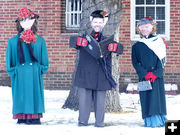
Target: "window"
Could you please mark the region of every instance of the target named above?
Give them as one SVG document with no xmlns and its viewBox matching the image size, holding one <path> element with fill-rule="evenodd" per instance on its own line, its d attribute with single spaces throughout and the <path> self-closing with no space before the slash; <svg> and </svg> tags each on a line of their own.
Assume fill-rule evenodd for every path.
<svg viewBox="0 0 180 135">
<path fill-rule="evenodd" d="M 164 37 L 169 40 L 169 23 L 170 23 L 169 19 L 170 13 L 169 9 L 170 3 L 169 5 L 169 0 L 132 0 L 131 3 L 131 40 L 137 40 L 140 38 L 136 31 L 136 25 L 138 21 L 142 18 L 146 16 L 151 16 L 157 24 L 157 34 L 161 34 Z"/>
<path fill-rule="evenodd" d="M 82 10 L 82 4 L 81 0 L 66 0 L 66 28 L 74 29 L 74 28 L 76 29 L 80 27 L 80 23 Z"/>
</svg>

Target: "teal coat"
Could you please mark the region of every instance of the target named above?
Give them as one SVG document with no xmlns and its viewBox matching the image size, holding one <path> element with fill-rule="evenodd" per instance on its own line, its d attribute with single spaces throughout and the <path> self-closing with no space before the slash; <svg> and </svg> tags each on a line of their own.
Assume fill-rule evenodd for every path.
<svg viewBox="0 0 180 135">
<path fill-rule="evenodd" d="M 8 40 L 7 50 L 6 55 L 6 65 L 7 71 L 11 78 L 12 95 L 13 103 L 13 114 L 17 114 L 22 113 L 26 114 L 43 113 L 45 112 L 44 101 L 43 75 L 47 72 L 49 66 L 48 55 L 48 54 L 45 41 L 43 37 L 37 35 L 37 39 L 35 43 L 31 43 L 33 50 L 34 55 L 38 62 L 32 62 L 30 58 L 29 51 L 25 43 L 22 43 L 25 60 L 25 64 L 23 65 L 20 64 L 17 50 L 17 46 L 18 36 L 16 35 Z"/>
</svg>

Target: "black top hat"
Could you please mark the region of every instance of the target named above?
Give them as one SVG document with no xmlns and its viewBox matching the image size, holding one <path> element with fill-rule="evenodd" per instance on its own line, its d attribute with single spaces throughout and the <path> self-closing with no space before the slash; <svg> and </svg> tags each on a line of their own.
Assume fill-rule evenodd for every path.
<svg viewBox="0 0 180 135">
<path fill-rule="evenodd" d="M 90 16 L 92 16 L 94 18 L 103 18 L 108 17 L 108 15 L 106 11 L 100 10 L 96 10 L 92 12 Z"/>
</svg>

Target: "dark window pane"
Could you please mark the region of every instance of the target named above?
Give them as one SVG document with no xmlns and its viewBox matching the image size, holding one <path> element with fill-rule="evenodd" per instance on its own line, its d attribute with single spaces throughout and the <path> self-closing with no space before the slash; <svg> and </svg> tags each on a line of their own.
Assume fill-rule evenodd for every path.
<svg viewBox="0 0 180 135">
<path fill-rule="evenodd" d="M 77 6 L 78 2 L 78 0 L 73 1 L 75 2 L 75 11 L 79 10 L 77 8 L 78 4 Z"/>
<path fill-rule="evenodd" d="M 156 0 L 156 4 L 165 4 L 165 0 Z"/>
<path fill-rule="evenodd" d="M 78 17 L 80 18 L 78 18 L 79 20 L 78 24 L 80 24 L 81 20 L 81 15 L 80 13 Z"/>
<path fill-rule="evenodd" d="M 136 0 L 136 5 L 144 4 L 144 0 Z"/>
<path fill-rule="evenodd" d="M 79 11 L 81 11 L 81 0 L 79 0 Z"/>
<path fill-rule="evenodd" d="M 75 10 L 74 9 L 74 0 L 71 0 L 71 11 Z"/>
<path fill-rule="evenodd" d="M 156 19 L 159 20 L 165 20 L 165 7 L 157 7 L 156 10 Z"/>
<path fill-rule="evenodd" d="M 165 34 L 165 21 L 158 21 L 156 22 L 157 24 L 157 34 Z"/>
<path fill-rule="evenodd" d="M 148 5 L 155 4 L 155 0 L 146 0 L 146 4 Z"/>
<path fill-rule="evenodd" d="M 149 16 L 153 18 L 154 20 L 155 16 L 155 7 L 146 7 L 146 16 Z"/>
<path fill-rule="evenodd" d="M 135 24 L 135 28 L 136 32 L 135 30 L 136 34 L 140 34 L 137 32 L 137 22 L 138 22 L 137 20 Z"/>
<path fill-rule="evenodd" d="M 144 7 L 136 7 L 136 20 L 139 20 L 144 17 Z"/>
<path fill-rule="evenodd" d="M 77 14 L 76 13 L 74 14 L 75 16 L 74 15 L 75 19 L 74 22 L 75 20 L 75 25 L 77 25 Z"/>
<path fill-rule="evenodd" d="M 71 14 L 71 25 L 73 25 L 73 14 Z"/>
</svg>

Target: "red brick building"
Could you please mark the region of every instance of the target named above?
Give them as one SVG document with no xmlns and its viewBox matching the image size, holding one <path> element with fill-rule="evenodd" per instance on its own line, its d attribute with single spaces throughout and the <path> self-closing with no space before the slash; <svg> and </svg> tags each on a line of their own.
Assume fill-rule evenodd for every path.
<svg viewBox="0 0 180 135">
<path fill-rule="evenodd" d="M 40 15 L 39 21 L 38 23 L 39 27 L 38 34 L 44 37 L 46 41 L 47 45 L 49 58 L 50 62 L 50 67 L 47 74 L 44 76 L 45 80 L 45 89 L 69 89 L 71 84 L 72 78 L 72 74 L 74 70 L 74 66 L 76 55 L 76 51 L 68 46 L 68 41 L 70 36 L 77 33 L 77 29 L 79 24 L 81 11 L 82 12 L 80 0 L 11 0 L 0 0 L 0 69 L 0 85 L 10 85 L 10 79 L 6 71 L 6 48 L 8 39 L 13 36 L 17 34 L 15 27 L 15 23 L 13 21 L 17 18 L 18 10 L 23 7 L 26 6 Z M 168 41 L 169 45 L 167 49 L 167 64 L 165 70 L 165 83 L 174 83 L 180 85 L 180 7 L 180 0 L 122 0 L 123 16 L 122 14 L 120 29 L 120 41 L 124 46 L 124 52 L 120 59 L 119 63 L 121 72 L 120 75 L 121 76 L 119 81 L 121 89 L 125 89 L 125 88 L 129 82 L 137 82 L 137 76 L 132 66 L 131 59 L 131 48 L 133 43 L 139 39 L 135 31 L 135 22 L 139 19 L 144 16 L 151 16 L 155 19 L 158 24 L 158 33 L 165 37 Z M 74 8 L 77 13 L 73 14 L 71 13 L 75 12 L 70 10 Z M 71 2 L 75 2 L 74 6 Z"/>
</svg>

